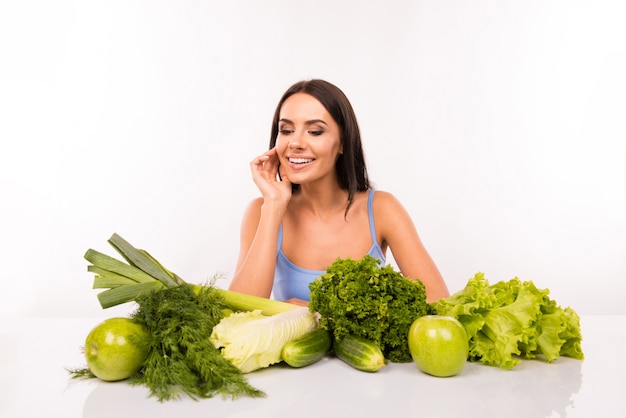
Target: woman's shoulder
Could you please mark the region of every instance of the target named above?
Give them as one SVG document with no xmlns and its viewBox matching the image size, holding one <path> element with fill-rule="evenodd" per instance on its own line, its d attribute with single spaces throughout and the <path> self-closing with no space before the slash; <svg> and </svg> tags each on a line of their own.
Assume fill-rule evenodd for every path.
<svg viewBox="0 0 626 418">
<path fill-rule="evenodd" d="M 261 208 L 263 204 L 263 199 L 262 197 L 258 197 L 251 200 L 246 207 L 244 216 L 247 218 L 253 216 L 258 218 L 260 216 Z"/>
<path fill-rule="evenodd" d="M 399 200 L 390 192 L 385 191 L 381 190 L 375 190 L 373 198 L 373 205 L 377 207 L 388 208 L 394 206 L 400 205 Z"/>
<path fill-rule="evenodd" d="M 404 206 L 394 194 L 390 192 L 380 190 L 376 190 L 373 199 L 372 206 L 375 217 L 380 220 L 389 221 L 396 220 L 396 216 L 401 218 L 405 216 L 407 212 Z"/>
<path fill-rule="evenodd" d="M 257 198 L 253 198 L 248 204 L 248 208 L 260 208 L 264 202 L 263 197 L 255 197 Z"/>
</svg>

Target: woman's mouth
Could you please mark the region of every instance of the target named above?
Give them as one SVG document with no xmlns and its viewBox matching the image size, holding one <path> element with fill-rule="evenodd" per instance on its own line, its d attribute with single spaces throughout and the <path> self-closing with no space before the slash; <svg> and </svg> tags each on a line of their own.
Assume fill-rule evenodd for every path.
<svg viewBox="0 0 626 418">
<path fill-rule="evenodd" d="M 310 163 L 315 160 L 312 158 L 300 158 L 291 157 L 287 160 L 292 164 L 299 165 L 301 165 Z"/>
</svg>

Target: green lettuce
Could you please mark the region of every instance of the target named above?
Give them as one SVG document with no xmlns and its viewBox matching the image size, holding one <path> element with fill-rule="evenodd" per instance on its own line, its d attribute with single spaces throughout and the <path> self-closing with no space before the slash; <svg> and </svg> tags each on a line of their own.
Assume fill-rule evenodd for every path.
<svg viewBox="0 0 626 418">
<path fill-rule="evenodd" d="M 338 259 L 321 275 L 309 285 L 310 293 L 309 309 L 321 315 L 319 324 L 321 328 L 329 330 L 336 341 L 341 341 L 347 334 L 367 339 L 378 345 L 386 358 L 392 362 L 408 362 L 412 361 L 408 343 L 408 333 L 414 320 L 432 312 L 427 301 L 424 284 L 418 280 L 411 280 L 389 265 L 380 266 L 381 262 L 368 254 L 360 260 Z"/>
<path fill-rule="evenodd" d="M 522 281 L 516 277 L 508 281 L 503 281 L 490 285 L 483 273 L 477 273 L 473 278 L 469 279 L 464 289 L 448 297 L 433 303 L 432 307 L 437 314 L 456 317 L 464 326 L 469 337 L 469 360 L 506 369 L 510 369 L 519 364 L 521 358 L 530 359 L 540 356 L 553 363 L 560 355 L 582 360 L 584 357 L 581 344 L 580 318 L 573 309 L 559 307 L 555 301 L 549 298 L 549 290 L 537 288 L 532 281 Z"/>
</svg>

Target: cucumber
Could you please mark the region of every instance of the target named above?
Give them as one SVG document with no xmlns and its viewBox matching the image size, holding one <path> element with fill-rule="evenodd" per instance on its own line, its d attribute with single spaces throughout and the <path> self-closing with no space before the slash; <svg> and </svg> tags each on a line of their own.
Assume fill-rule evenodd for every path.
<svg viewBox="0 0 626 418">
<path fill-rule="evenodd" d="M 356 369 L 367 372 L 376 372 L 386 364 L 385 358 L 381 350 L 378 345 L 371 341 L 362 337 L 353 335 L 348 335 L 334 344 L 334 349 L 336 357 Z"/>
<path fill-rule="evenodd" d="M 281 354 L 282 360 L 290 366 L 295 367 L 302 367 L 307 366 L 316 362 L 323 358 L 330 350 L 332 345 L 332 340 L 330 332 L 321 328 L 315 328 L 301 337 L 287 343 L 283 348 Z"/>
</svg>

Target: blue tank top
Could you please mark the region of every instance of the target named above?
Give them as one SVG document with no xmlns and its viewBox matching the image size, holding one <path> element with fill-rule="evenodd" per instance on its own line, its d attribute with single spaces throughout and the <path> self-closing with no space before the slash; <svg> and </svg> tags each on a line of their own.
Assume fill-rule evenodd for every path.
<svg viewBox="0 0 626 418">
<path fill-rule="evenodd" d="M 279 229 L 278 242 L 278 247 L 274 280 L 273 287 L 273 297 L 278 300 L 287 300 L 292 298 L 296 298 L 309 301 L 309 284 L 319 276 L 325 273 L 325 270 L 311 270 L 302 268 L 294 264 L 286 257 L 282 251 L 282 245 L 283 233 L 281 224 Z M 373 188 L 368 195 L 368 208 L 369 224 L 372 241 L 372 245 L 368 254 L 380 260 L 384 264 L 386 260 L 384 255 L 377 241 L 376 236 L 372 206 L 374 191 Z"/>
</svg>

